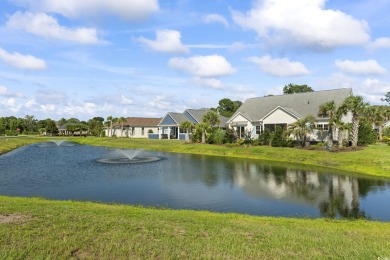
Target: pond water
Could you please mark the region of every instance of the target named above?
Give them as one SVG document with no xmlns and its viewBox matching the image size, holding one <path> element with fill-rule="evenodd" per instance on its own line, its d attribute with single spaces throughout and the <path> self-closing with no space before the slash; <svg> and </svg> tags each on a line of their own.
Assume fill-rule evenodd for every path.
<svg viewBox="0 0 390 260">
<path fill-rule="evenodd" d="M 372 178 L 364 178 L 339 174 L 331 171 L 300 169 L 293 166 L 273 164 L 254 160 L 143 151 L 122 150 L 71 144 L 66 142 L 59 145 L 54 143 L 36 144 L 22 147 L 0 157 L 0 195 L 19 196 L 36 196 L 54 199 L 109 202 L 179 209 L 205 210 L 219 212 L 234 212 L 265 216 L 354 218 L 359 217 L 384 221 L 390 221 L 390 181 Z M 132 163 L 105 163 L 100 159 L 116 161 L 126 153 L 132 156 L 146 158 L 159 158 L 150 162 Z"/>
</svg>

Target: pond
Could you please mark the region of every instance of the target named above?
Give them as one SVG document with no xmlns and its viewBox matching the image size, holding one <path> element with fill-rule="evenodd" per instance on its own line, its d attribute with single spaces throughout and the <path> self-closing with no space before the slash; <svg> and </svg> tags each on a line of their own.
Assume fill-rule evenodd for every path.
<svg viewBox="0 0 390 260">
<path fill-rule="evenodd" d="M 19 148 L 0 157 L 0 195 L 31 197 L 35 196 L 63 200 L 97 201 L 178 209 L 205 210 L 217 212 L 235 212 L 253 215 L 270 216 L 301 217 L 364 218 L 385 221 L 390 221 L 390 181 L 372 178 L 365 178 L 342 174 L 332 171 L 297 167 L 253 160 L 195 155 L 128 150 L 122 150 L 65 143 L 59 144 L 49 143 L 35 144 Z M 142 160 L 137 163 L 127 163 L 129 157 Z"/>
</svg>

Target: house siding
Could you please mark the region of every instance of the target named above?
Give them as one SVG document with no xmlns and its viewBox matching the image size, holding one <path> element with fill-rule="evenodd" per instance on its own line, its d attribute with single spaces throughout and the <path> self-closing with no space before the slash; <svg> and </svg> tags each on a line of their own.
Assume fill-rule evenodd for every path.
<svg viewBox="0 0 390 260">
<path fill-rule="evenodd" d="M 263 120 L 263 123 L 266 124 L 289 124 L 294 123 L 297 119 L 286 112 L 279 108 L 276 110 Z"/>
</svg>

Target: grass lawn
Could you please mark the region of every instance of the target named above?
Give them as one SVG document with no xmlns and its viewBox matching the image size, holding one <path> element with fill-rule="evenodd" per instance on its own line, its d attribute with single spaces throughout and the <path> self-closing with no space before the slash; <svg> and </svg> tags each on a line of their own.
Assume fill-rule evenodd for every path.
<svg viewBox="0 0 390 260">
<path fill-rule="evenodd" d="M 101 204 L 89 202 L 59 201 L 52 201 L 39 198 L 17 198 L 0 196 L 0 259 L 40 259 L 44 258 L 61 259 L 140 259 L 151 258 L 168 259 L 205 258 L 214 259 L 390 259 L 390 223 L 361 220 L 339 220 L 260 217 L 235 214 L 222 214 L 207 212 L 148 208 L 120 205 Z M 286 148 L 254 147 L 240 148 L 227 148 L 223 146 L 194 144 L 185 144 L 181 141 L 92 138 L 70 138 L 69 141 L 74 141 L 84 144 L 133 149 L 143 149 L 163 151 L 272 160 L 287 163 L 298 163 L 306 165 L 327 166 L 337 169 L 346 170 L 368 175 L 390 177 L 390 146 L 374 145 L 358 151 L 334 153 Z M 0 154 L 20 146 L 32 143 L 50 140 L 50 138 L 0 138 Z"/>
<path fill-rule="evenodd" d="M 235 214 L 219 214 L 207 212 L 157 209 L 128 206 L 100 204 L 88 202 L 58 201 L 51 201 L 38 198 L 13 198 L 0 196 L 0 259 L 39 259 L 48 258 L 57 259 L 74 258 L 109 259 L 147 259 L 154 258 L 165 259 L 169 258 L 178 259 L 198 258 L 219 259 L 324 259 L 383 259 L 390 257 L 390 223 L 384 223 L 359 220 L 294 219 L 280 218 L 258 217 Z"/>
</svg>

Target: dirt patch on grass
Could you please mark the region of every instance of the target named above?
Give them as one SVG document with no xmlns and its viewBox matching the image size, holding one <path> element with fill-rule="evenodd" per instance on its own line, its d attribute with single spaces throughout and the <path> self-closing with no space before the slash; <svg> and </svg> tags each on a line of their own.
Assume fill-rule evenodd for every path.
<svg viewBox="0 0 390 260">
<path fill-rule="evenodd" d="M 14 214 L 0 214 L 0 224 L 6 224 L 15 223 L 19 224 L 28 222 L 34 220 L 34 218 L 30 216 L 20 214 L 16 213 L 12 213 Z"/>
</svg>

